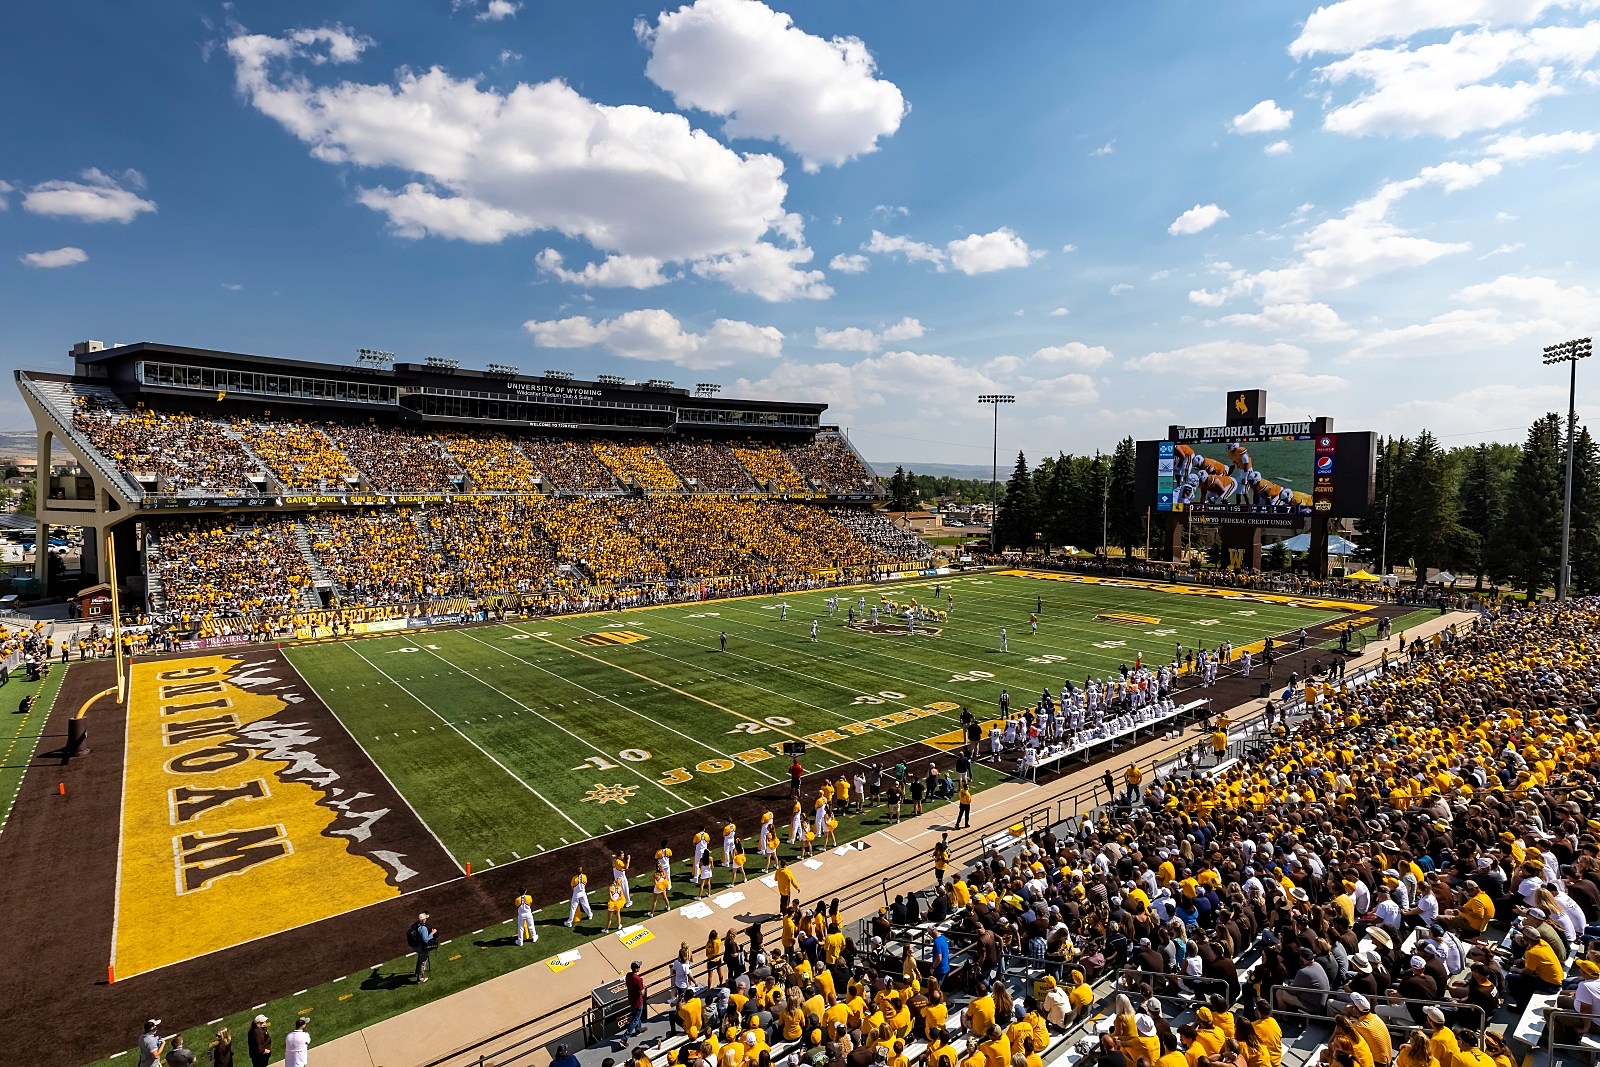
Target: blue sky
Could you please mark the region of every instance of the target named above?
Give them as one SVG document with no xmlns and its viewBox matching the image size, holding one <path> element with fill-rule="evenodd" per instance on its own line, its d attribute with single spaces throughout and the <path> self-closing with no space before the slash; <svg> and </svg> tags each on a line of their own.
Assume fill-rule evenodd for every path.
<svg viewBox="0 0 1600 1067">
<path fill-rule="evenodd" d="M 388 0 L 384 2 L 40 5 L 12 15 L 0 42 L 1 115 L 0 362 L 60 370 L 73 340 L 152 340 L 346 362 L 363 344 L 419 357 L 722 383 L 727 393 L 824 399 L 868 458 L 984 463 L 990 444 L 979 392 L 1016 393 L 1001 422 L 1002 451 L 1074 452 L 1219 418 L 1225 390 L 1265 386 L 1273 418 L 1336 415 L 1342 428 L 1410 434 L 1426 425 L 1452 444 L 1519 438 L 1530 419 L 1564 404 L 1564 380 L 1537 362 L 1542 345 L 1593 331 L 1600 319 L 1593 241 L 1600 13 L 1596 0 L 1465 0 L 1092 4 L 707 0 L 671 7 L 519 0 Z M 0 402 L 0 428 L 26 423 L 19 400 Z"/>
</svg>

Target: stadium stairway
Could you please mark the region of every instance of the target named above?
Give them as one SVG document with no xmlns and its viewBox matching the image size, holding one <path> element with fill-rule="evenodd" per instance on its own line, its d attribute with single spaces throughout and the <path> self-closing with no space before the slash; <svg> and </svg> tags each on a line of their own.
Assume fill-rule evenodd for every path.
<svg viewBox="0 0 1600 1067">
<path fill-rule="evenodd" d="M 295 543 L 302 556 L 306 561 L 313 580 L 312 584 L 303 590 L 301 595 L 304 603 L 309 610 L 319 610 L 323 606 L 317 590 L 318 583 L 331 583 L 327 570 L 312 548 L 310 532 L 304 523 L 296 521 L 293 525 L 293 535 Z"/>
<path fill-rule="evenodd" d="M 265 492 L 277 494 L 283 492 L 285 487 L 280 483 L 274 474 L 272 468 L 238 431 L 226 423 L 217 422 L 216 426 L 223 436 L 233 441 L 256 465 L 267 476 L 263 488 Z"/>
<path fill-rule="evenodd" d="M 21 374 L 18 379 L 19 385 L 37 399 L 56 423 L 56 435 L 67 441 L 71 450 L 84 462 L 94 466 L 103 478 L 136 499 L 143 495 L 143 489 L 111 464 L 73 424 L 74 401 L 78 398 L 92 399 L 121 413 L 130 411 L 117 395 L 107 388 L 47 380 L 37 380 Z"/>
</svg>

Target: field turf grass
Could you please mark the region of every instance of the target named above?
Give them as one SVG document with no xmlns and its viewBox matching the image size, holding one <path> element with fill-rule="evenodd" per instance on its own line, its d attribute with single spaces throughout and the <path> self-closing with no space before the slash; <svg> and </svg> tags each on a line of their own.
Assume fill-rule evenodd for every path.
<svg viewBox="0 0 1600 1067">
<path fill-rule="evenodd" d="M 846 608 L 864 594 L 870 612 L 879 589 L 842 593 L 837 614 L 828 617 L 826 590 L 303 646 L 287 651 L 290 660 L 358 740 L 458 863 L 484 869 L 786 780 L 785 740 L 808 739 L 808 773 L 956 730 L 960 705 L 991 714 L 1003 686 L 1018 709 L 1068 678 L 1109 677 L 1141 651 L 1147 661 L 1169 661 L 1175 646 L 1242 644 L 1316 625 L 1338 614 L 1291 605 L 995 574 L 937 580 L 955 605 L 938 636 L 862 632 L 845 626 Z M 932 605 L 935 579 L 883 588 L 898 601 Z M 1155 623 L 1108 622 L 1095 617 L 1113 611 L 1160 619 Z M 1043 597 L 1038 635 L 1030 637 L 1028 619 Z M 1008 629 L 1009 653 L 999 652 L 1000 628 Z M 819 620 L 818 641 L 809 639 L 812 619 Z"/>
</svg>

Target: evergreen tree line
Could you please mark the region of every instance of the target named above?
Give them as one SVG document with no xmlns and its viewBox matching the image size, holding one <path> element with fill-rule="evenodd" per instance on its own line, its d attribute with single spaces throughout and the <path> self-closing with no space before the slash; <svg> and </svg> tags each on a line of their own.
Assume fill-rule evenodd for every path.
<svg viewBox="0 0 1600 1067">
<path fill-rule="evenodd" d="M 1134 440 L 1127 436 L 1109 455 L 1077 456 L 1062 453 L 1044 459 L 1030 470 L 1025 454 L 1019 451 L 1015 467 L 1005 486 L 994 528 L 996 542 L 1001 548 L 1050 549 L 1068 545 L 1091 550 L 1102 544 L 1102 532 L 1110 545 L 1120 546 L 1125 553 L 1144 545 L 1146 537 L 1146 506 L 1136 498 L 1136 456 Z"/>
<path fill-rule="evenodd" d="M 1414 566 L 1419 580 L 1432 568 L 1475 577 L 1477 589 L 1487 580 L 1535 595 L 1556 585 L 1565 487 L 1566 436 L 1563 419 L 1552 412 L 1533 422 L 1522 445 L 1486 444 L 1445 450 L 1431 433 L 1379 440 L 1374 510 L 1357 527 L 1358 558 L 1376 570 L 1378 566 Z M 1572 591 L 1579 594 L 1600 593 L 1600 449 L 1586 427 L 1579 427 L 1575 443 L 1571 542 Z"/>
</svg>

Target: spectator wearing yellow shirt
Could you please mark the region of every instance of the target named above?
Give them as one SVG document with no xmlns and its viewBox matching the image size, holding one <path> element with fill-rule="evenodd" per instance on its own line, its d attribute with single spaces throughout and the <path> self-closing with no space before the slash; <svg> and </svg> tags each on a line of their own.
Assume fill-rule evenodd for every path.
<svg viewBox="0 0 1600 1067">
<path fill-rule="evenodd" d="M 1566 975 L 1561 961 L 1543 938 L 1536 931 L 1523 926 L 1516 935 L 1517 943 L 1524 949 L 1524 956 L 1508 973 L 1508 987 L 1513 1003 L 1519 1011 L 1524 1009 L 1529 998 L 1536 993 L 1557 993 Z"/>
</svg>

